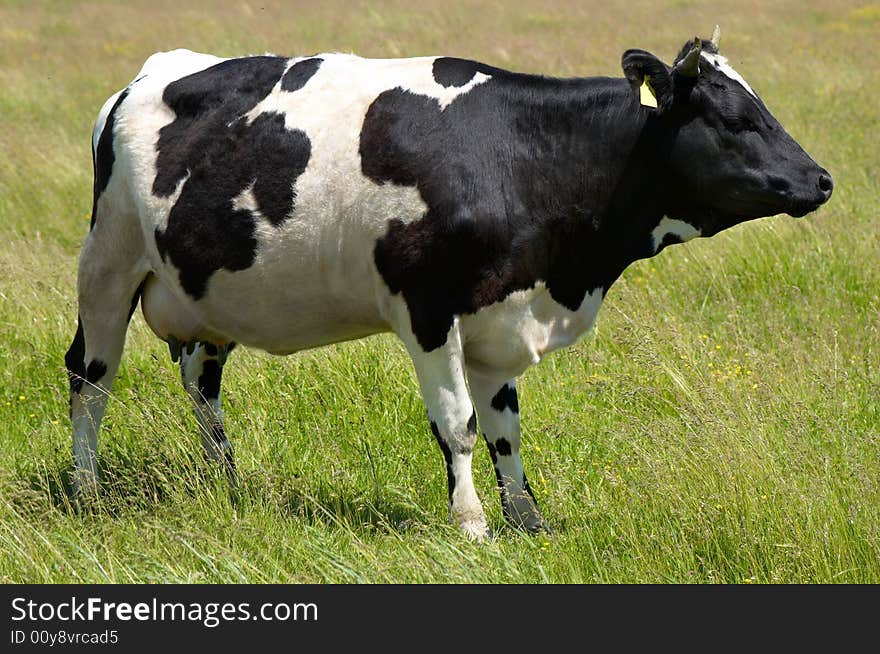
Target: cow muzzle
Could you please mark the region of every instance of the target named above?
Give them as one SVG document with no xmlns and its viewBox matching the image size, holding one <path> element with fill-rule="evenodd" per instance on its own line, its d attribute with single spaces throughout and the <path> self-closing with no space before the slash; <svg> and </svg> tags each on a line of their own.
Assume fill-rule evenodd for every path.
<svg viewBox="0 0 880 654">
<path fill-rule="evenodd" d="M 799 197 L 793 198 L 786 212 L 793 217 L 800 218 L 814 211 L 829 200 L 833 192 L 834 184 L 833 179 L 826 169 L 821 169 L 817 176 L 816 175 L 808 191 Z"/>
</svg>

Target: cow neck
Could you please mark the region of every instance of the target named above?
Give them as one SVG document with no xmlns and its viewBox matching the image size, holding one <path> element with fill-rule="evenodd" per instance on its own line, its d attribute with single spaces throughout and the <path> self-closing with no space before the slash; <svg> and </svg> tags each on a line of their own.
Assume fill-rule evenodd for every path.
<svg viewBox="0 0 880 654">
<path fill-rule="evenodd" d="M 532 122 L 536 156 L 532 166 L 538 165 L 539 179 L 531 185 L 533 197 L 531 210 L 541 217 L 546 267 L 538 276 L 544 278 L 554 300 L 572 310 L 576 310 L 587 293 L 601 288 L 603 294 L 631 262 L 652 255 L 651 230 L 663 215 L 663 173 L 656 168 L 665 144 L 661 122 L 652 110 L 642 107 L 628 82 L 622 79 L 593 78 L 566 81 L 567 98 L 556 106 L 559 96 L 541 100 L 541 118 Z"/>
</svg>

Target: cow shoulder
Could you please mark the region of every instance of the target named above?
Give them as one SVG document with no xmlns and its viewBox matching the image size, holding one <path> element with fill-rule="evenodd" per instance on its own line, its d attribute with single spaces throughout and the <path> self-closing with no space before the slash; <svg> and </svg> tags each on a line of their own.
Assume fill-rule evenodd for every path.
<svg viewBox="0 0 880 654">
<path fill-rule="evenodd" d="M 578 307 L 588 288 L 580 279 L 575 284 L 565 261 L 551 261 L 551 253 L 569 249 L 568 235 L 554 227 L 554 217 L 547 214 L 549 186 L 542 189 L 540 180 L 551 178 L 528 155 L 534 148 L 528 122 L 543 119 L 523 102 L 553 87 L 552 79 L 513 73 L 466 60 L 443 57 L 434 60 L 430 70 L 437 90 L 431 93 L 402 84 L 379 93 L 367 111 L 359 138 L 362 173 L 376 183 L 416 187 L 428 208 L 420 220 L 406 221 L 391 215 L 386 231 L 376 242 L 373 259 L 390 292 L 404 296 L 417 340 L 426 351 L 442 346 L 456 315 L 469 314 L 501 301 L 515 291 L 533 287 L 538 280 L 547 280 L 555 297 L 572 310 Z"/>
</svg>

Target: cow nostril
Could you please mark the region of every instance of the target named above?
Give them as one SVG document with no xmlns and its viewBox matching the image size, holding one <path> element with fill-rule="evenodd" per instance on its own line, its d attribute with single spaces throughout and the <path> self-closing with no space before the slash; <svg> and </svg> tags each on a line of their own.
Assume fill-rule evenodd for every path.
<svg viewBox="0 0 880 654">
<path fill-rule="evenodd" d="M 830 175 L 824 174 L 820 175 L 818 184 L 821 191 L 830 194 L 833 188 L 833 181 Z"/>
</svg>

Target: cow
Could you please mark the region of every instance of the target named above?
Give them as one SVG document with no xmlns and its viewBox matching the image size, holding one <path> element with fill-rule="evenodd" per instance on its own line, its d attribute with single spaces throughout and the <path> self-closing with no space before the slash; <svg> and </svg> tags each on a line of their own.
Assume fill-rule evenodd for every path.
<svg viewBox="0 0 880 654">
<path fill-rule="evenodd" d="M 235 477 L 233 451 L 223 426 L 220 376 L 235 343 L 280 355 L 388 331 L 400 337 L 414 365 L 430 426 L 445 462 L 450 520 L 469 536 L 480 540 L 490 531 L 472 479 L 471 463 L 479 426 L 491 456 L 506 520 L 529 533 L 547 529 L 523 470 L 516 378 L 552 351 L 572 344 L 591 329 L 609 287 L 631 263 L 698 236 L 707 237 L 748 220 L 782 213 L 801 218 L 831 197 L 833 180 L 784 129 L 750 86 L 718 51 L 718 30 L 711 39 L 687 40 L 671 67 L 646 50 L 629 49 L 622 56 L 623 77 L 558 78 L 520 73 L 450 56 L 371 60 L 340 52 L 291 58 L 272 55 L 225 58 L 183 50 L 153 54 L 132 82 L 105 102 L 93 130 L 94 180 L 92 215 L 78 268 L 78 329 L 67 355 L 74 457 L 73 492 L 79 497 L 98 491 L 97 437 L 131 317 L 139 302 L 148 326 L 167 343 L 195 407 L 205 453 Z"/>
</svg>

